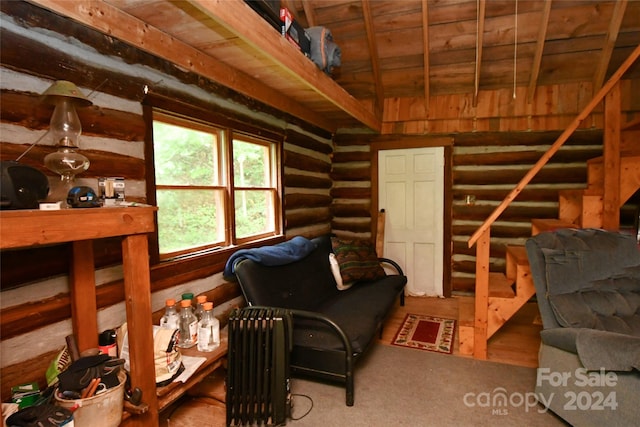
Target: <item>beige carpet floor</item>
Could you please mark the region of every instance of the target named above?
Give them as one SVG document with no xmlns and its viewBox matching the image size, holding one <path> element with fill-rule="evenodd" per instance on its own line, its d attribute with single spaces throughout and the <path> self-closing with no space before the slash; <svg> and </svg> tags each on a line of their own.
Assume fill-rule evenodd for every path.
<svg viewBox="0 0 640 427">
<path fill-rule="evenodd" d="M 326 384 L 293 377 L 291 385 L 293 400 L 292 418 L 302 418 L 298 420 L 288 420 L 286 425 L 296 427 L 322 427 L 326 426 L 347 427 L 410 426 L 414 427 L 429 426 L 561 426 L 566 424 L 536 403 L 532 395 L 536 379 L 536 369 L 502 364 L 412 349 L 376 344 L 356 366 L 355 379 L 355 406 L 346 407 L 344 388 L 331 384 Z M 500 397 L 506 398 L 506 404 L 500 405 Z"/>
</svg>

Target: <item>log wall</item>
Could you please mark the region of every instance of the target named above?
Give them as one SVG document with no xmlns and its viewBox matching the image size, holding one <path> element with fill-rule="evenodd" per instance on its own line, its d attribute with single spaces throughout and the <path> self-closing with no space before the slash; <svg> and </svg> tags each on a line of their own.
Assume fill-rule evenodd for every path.
<svg viewBox="0 0 640 427">
<path fill-rule="evenodd" d="M 0 106 L 0 155 L 2 160 L 13 160 L 38 141 L 20 161 L 45 172 L 53 185 L 58 178 L 42 166 L 44 156 L 55 149 L 46 136 L 52 109 L 41 102 L 40 94 L 56 79 L 72 80 L 93 102 L 93 106 L 77 110 L 84 128 L 80 150 L 92 161 L 89 170 L 76 178 L 76 184 L 97 187 L 96 178 L 102 176 L 121 176 L 125 178 L 127 200 L 147 202 L 145 136 L 142 104 L 146 88 L 169 99 L 181 100 L 214 110 L 224 122 L 281 136 L 283 142 L 283 201 L 286 238 L 300 234 L 313 237 L 330 231 L 330 169 L 332 146 L 330 134 L 229 90 L 106 36 L 24 2 L 1 2 L 0 93 L 3 101 Z M 3 252 L 0 306 L 1 393 L 3 402 L 8 399 L 10 386 L 27 381 L 41 381 L 50 359 L 65 345 L 64 337 L 71 332 L 68 278 L 69 245 L 58 245 L 44 248 Z M 166 298 L 179 298 L 182 292 L 206 293 L 216 306 L 216 315 L 224 321 L 228 309 L 244 303 L 237 284 L 225 281 L 221 273 L 229 253 L 200 259 L 152 266 L 152 308 L 160 313 Z M 119 240 L 104 240 L 95 243 L 98 325 L 100 330 L 116 327 L 125 320 Z"/>
<path fill-rule="evenodd" d="M 475 248 L 468 248 L 467 242 L 470 236 L 580 112 L 593 96 L 591 83 L 539 87 L 531 103 L 526 102 L 526 88 L 518 88 L 515 101 L 511 91 L 481 91 L 475 108 L 471 94 L 433 95 L 427 103 L 421 98 L 389 98 L 385 100 L 383 135 L 359 135 L 348 131 L 336 134 L 332 177 L 334 181 L 333 228 L 336 233 L 369 237 L 374 223 L 371 212 L 376 212 L 376 194 L 372 193 L 371 144 L 384 144 L 388 149 L 428 145 L 439 137 L 448 136 L 453 139 L 451 159 L 446 164 L 450 185 L 447 209 L 451 218 L 445 218 L 445 236 L 451 236 L 451 251 L 450 265 L 445 265 L 445 271 L 451 271 L 450 277 L 445 277 L 445 289 L 448 284 L 453 292 L 472 292 L 474 288 Z M 558 189 L 585 187 L 586 183 L 586 160 L 602 155 L 602 109 L 600 105 L 581 125 L 579 129 L 492 227 L 491 271 L 503 271 L 506 244 L 522 244 L 530 235 L 532 218 L 557 218 Z M 640 93 L 640 80 L 622 80 L 622 121 L 629 122 L 640 117 L 640 99 L 633 93 Z M 464 201 L 466 195 L 475 196 L 475 204 L 468 207 Z"/>
</svg>

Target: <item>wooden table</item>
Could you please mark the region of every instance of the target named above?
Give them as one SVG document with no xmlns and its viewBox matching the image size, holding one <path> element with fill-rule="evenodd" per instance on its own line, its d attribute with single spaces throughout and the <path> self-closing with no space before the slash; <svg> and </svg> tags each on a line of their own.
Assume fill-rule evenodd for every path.
<svg viewBox="0 0 640 427">
<path fill-rule="evenodd" d="M 97 312 L 93 239 L 122 236 L 122 251 L 124 278 L 124 290 L 129 339 L 132 386 L 142 389 L 142 399 L 150 408 L 147 413 L 131 417 L 126 424 L 140 426 L 157 426 L 159 408 L 155 383 L 153 351 L 152 317 L 149 260 L 147 234 L 154 230 L 154 207 L 68 209 L 54 211 L 24 210 L 0 211 L 0 249 L 13 249 L 72 242 L 73 252 L 69 279 L 73 329 L 80 351 L 98 347 Z"/>
</svg>

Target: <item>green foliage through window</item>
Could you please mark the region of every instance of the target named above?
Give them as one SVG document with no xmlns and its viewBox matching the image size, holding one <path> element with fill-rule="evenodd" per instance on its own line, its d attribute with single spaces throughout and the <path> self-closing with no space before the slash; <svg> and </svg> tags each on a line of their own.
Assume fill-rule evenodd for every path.
<svg viewBox="0 0 640 427">
<path fill-rule="evenodd" d="M 192 127 L 169 118 L 169 122 L 154 120 L 153 129 L 156 187 L 158 211 L 158 234 L 160 254 L 182 253 L 197 248 L 229 245 L 232 239 L 243 239 L 276 232 L 275 205 L 277 201 L 276 178 L 273 171 L 275 151 L 271 142 L 244 137 L 232 140 L 232 150 L 225 149 L 225 130 L 199 124 Z M 224 205 L 232 194 L 235 199 L 235 208 L 229 211 Z M 228 215 L 235 215 L 232 236 L 227 235 L 227 224 L 232 223 Z M 225 177 L 232 173 L 235 188 L 227 188 Z M 233 153 L 233 160 L 225 157 L 225 152 Z M 232 164 L 232 170 L 226 170 Z"/>
</svg>

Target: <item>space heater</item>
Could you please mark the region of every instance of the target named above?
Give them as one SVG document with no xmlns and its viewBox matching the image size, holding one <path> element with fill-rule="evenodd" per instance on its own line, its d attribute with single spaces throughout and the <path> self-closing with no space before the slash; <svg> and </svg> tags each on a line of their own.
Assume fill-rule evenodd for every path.
<svg viewBox="0 0 640 427">
<path fill-rule="evenodd" d="M 226 426 L 263 425 L 284 425 L 290 414 L 291 405 L 289 360 L 292 342 L 292 315 L 285 310 L 263 307 L 246 307 L 242 309 L 234 309 L 230 315 L 228 325 L 228 361 L 226 391 Z"/>
</svg>

